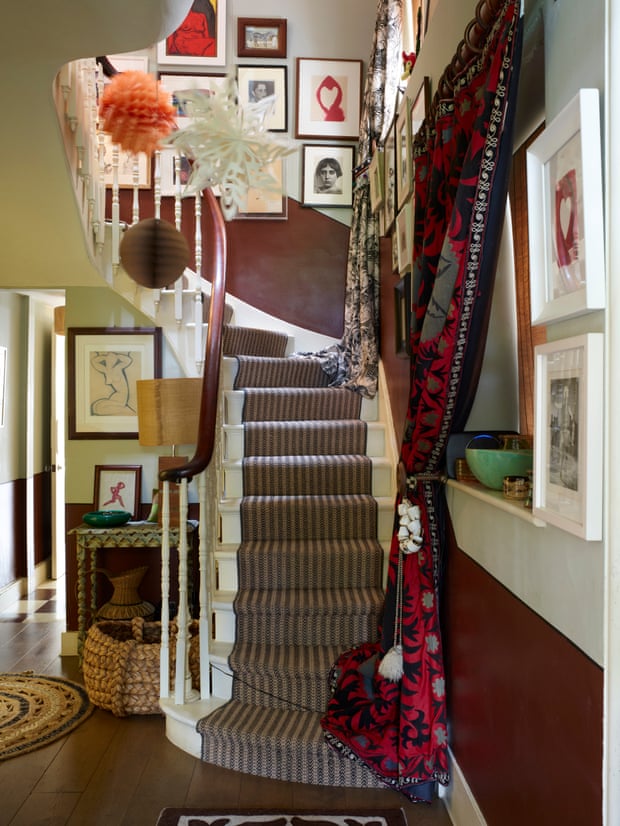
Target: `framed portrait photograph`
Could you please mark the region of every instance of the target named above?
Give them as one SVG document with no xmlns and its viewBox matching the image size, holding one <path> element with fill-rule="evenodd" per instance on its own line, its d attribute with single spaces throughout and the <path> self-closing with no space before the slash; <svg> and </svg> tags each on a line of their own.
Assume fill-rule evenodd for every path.
<svg viewBox="0 0 620 826">
<path fill-rule="evenodd" d="M 413 190 L 412 157 L 409 108 L 409 99 L 404 96 L 396 119 L 395 132 L 395 147 L 396 165 L 397 191 L 398 195 L 397 202 L 398 209 L 402 208 L 411 195 Z"/>
<path fill-rule="evenodd" d="M 411 283 L 410 274 L 406 273 L 399 281 L 394 288 L 395 304 L 395 343 L 396 355 L 403 358 L 409 358 L 411 354 L 410 335 L 411 313 Z"/>
<path fill-rule="evenodd" d="M 531 318 L 534 325 L 575 316 L 605 307 L 603 207 L 599 93 L 597 89 L 581 89 L 527 150 L 528 216 L 531 285 Z"/>
<path fill-rule="evenodd" d="M 373 211 L 383 214 L 384 196 L 384 154 L 381 150 L 376 150 L 373 155 L 369 169 L 369 186 L 371 207 Z"/>
<path fill-rule="evenodd" d="M 245 18 L 239 17 L 237 21 L 237 53 L 239 57 L 285 58 L 287 54 L 287 20 L 283 18 Z"/>
<path fill-rule="evenodd" d="M 395 224 L 397 192 L 395 128 L 396 120 L 395 118 L 391 125 L 386 138 L 384 150 L 384 200 L 385 230 L 386 234 L 390 233 Z"/>
<path fill-rule="evenodd" d="M 178 28 L 164 40 L 157 43 L 157 60 L 159 64 L 170 65 L 182 65 L 190 67 L 226 66 L 226 0 L 194 0 L 188 13 Z"/>
<path fill-rule="evenodd" d="M 139 517 L 142 465 L 96 465 L 94 480 L 94 510 L 100 511 L 115 510 L 122 510 L 132 514 L 132 519 L 135 520 Z"/>
<path fill-rule="evenodd" d="M 357 140 L 359 136 L 361 100 L 362 60 L 331 60 L 316 58 L 297 58 L 296 95 L 296 128 L 295 137 L 301 138 L 341 140 Z"/>
<path fill-rule="evenodd" d="M 177 127 L 182 128 L 191 122 L 191 100 L 182 93 L 187 92 L 194 94 L 199 93 L 209 95 L 225 88 L 227 79 L 225 75 L 217 74 L 187 74 L 159 72 L 159 80 L 163 88 L 171 94 L 173 105 L 176 111 Z"/>
<path fill-rule="evenodd" d="M 288 200 L 286 196 L 285 181 L 285 161 L 281 158 L 275 160 L 266 166 L 262 171 L 269 175 L 273 181 L 273 186 L 264 189 L 253 187 L 249 187 L 244 201 L 240 204 L 235 219 L 288 219 Z"/>
<path fill-rule="evenodd" d="M 412 267 L 412 247 L 413 231 L 412 206 L 410 200 L 402 207 L 397 216 L 396 223 L 396 234 L 398 253 L 398 270 L 401 274 L 406 271 L 410 271 Z"/>
<path fill-rule="evenodd" d="M 151 158 L 142 152 L 137 154 L 124 150 L 117 144 L 113 143 L 110 135 L 104 133 L 104 142 L 103 146 L 104 154 L 103 162 L 104 166 L 104 179 L 107 187 L 113 187 L 116 180 L 119 189 L 130 189 L 136 187 L 140 189 L 149 189 L 151 185 Z"/>
<path fill-rule="evenodd" d="M 264 123 L 267 130 L 276 132 L 287 131 L 287 66 L 260 66 L 240 65 L 237 69 L 237 80 L 239 100 L 242 105 L 253 103 L 260 103 L 267 98 L 273 98 L 273 104 L 266 113 Z"/>
<path fill-rule="evenodd" d="M 585 540 L 595 541 L 602 539 L 603 487 L 603 376 L 604 345 L 602 333 L 591 333 L 539 345 L 535 349 L 535 408 L 533 514 L 541 519 Z"/>
<path fill-rule="evenodd" d="M 302 148 L 302 205 L 318 207 L 350 207 L 352 203 L 354 146 L 304 144 Z"/>
<path fill-rule="evenodd" d="M 68 328 L 67 336 L 68 374 L 68 439 L 138 439 L 137 397 L 136 381 L 161 377 L 161 352 L 162 328 L 112 328 Z"/>
</svg>

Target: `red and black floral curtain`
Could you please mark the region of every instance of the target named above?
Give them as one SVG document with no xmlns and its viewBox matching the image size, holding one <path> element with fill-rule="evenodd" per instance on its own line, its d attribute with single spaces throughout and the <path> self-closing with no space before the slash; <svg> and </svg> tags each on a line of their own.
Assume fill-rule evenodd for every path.
<svg viewBox="0 0 620 826">
<path fill-rule="evenodd" d="M 397 499 L 384 613 L 379 641 L 366 643 L 342 655 L 332 670 L 333 695 L 322 723 L 327 741 L 350 758 L 362 760 L 382 781 L 414 800 L 431 800 L 437 784 L 449 782 L 446 698 L 439 615 L 445 526 L 444 467 L 448 435 L 464 428 L 476 390 L 485 343 L 512 152 L 512 133 L 521 51 L 520 0 L 481 0 L 452 63 L 442 78 L 428 115 L 415 141 L 414 250 L 415 319 L 412 332 L 411 390 L 400 460 L 401 486 Z"/>
</svg>

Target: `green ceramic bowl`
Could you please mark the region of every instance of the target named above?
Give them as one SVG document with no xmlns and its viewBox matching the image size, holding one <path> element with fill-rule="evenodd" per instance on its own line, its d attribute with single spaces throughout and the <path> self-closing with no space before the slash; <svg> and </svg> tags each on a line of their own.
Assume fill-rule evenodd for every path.
<svg viewBox="0 0 620 826">
<path fill-rule="evenodd" d="M 496 490 L 503 490 L 503 480 L 505 476 L 526 476 L 528 471 L 532 470 L 533 464 L 533 451 L 529 449 L 512 450 L 471 448 L 467 447 L 465 452 L 467 464 L 477 480 L 487 487 Z"/>
<path fill-rule="evenodd" d="M 87 525 L 100 528 L 121 526 L 127 523 L 131 518 L 132 514 L 128 512 L 119 510 L 113 510 L 101 511 L 102 510 L 85 513 L 82 518 Z"/>
</svg>

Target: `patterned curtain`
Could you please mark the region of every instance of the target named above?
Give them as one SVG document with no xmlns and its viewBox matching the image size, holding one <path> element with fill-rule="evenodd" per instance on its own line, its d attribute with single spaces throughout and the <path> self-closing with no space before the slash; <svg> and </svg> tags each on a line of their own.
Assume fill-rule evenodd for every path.
<svg viewBox="0 0 620 826">
<path fill-rule="evenodd" d="M 374 40 L 367 75 L 361 117 L 357 165 L 355 173 L 352 220 L 349 245 L 345 292 L 344 330 L 341 342 L 317 354 L 324 359 L 324 368 L 330 377 L 330 383 L 348 387 L 370 397 L 376 395 L 378 368 L 379 294 L 380 261 L 378 220 L 370 208 L 368 169 L 375 146 L 381 147 L 394 116 L 401 69 L 402 0 L 379 0 Z"/>
<path fill-rule="evenodd" d="M 512 129 L 520 61 L 521 35 L 519 0 L 487 0 L 477 6 L 477 15 L 438 87 L 431 110 L 415 142 L 414 245 L 415 323 L 412 332 L 412 362 L 410 399 L 400 460 L 401 484 L 396 503 L 384 613 L 379 641 L 366 643 L 340 656 L 331 673 L 333 695 L 322 723 L 327 740 L 349 758 L 362 760 L 384 783 L 400 790 L 412 800 L 431 801 L 438 783 L 448 783 L 448 732 L 439 609 L 446 511 L 443 473 L 448 435 L 464 428 L 475 393 L 485 342 L 512 152 Z"/>
</svg>

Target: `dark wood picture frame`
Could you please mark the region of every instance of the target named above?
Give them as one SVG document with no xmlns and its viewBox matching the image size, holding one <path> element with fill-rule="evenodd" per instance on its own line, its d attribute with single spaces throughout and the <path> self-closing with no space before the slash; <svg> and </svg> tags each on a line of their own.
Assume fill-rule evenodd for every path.
<svg viewBox="0 0 620 826">
<path fill-rule="evenodd" d="M 238 57 L 284 58 L 287 54 L 287 18 L 245 18 L 239 17 L 237 21 L 237 53 Z"/>
<path fill-rule="evenodd" d="M 162 358 L 162 331 L 161 327 L 143 328 L 126 328 L 105 327 L 101 328 L 68 328 L 67 335 L 68 439 L 138 439 L 137 399 L 136 380 L 161 378 Z"/>
<path fill-rule="evenodd" d="M 94 507 L 95 511 L 104 510 L 123 510 L 130 513 L 134 520 L 139 517 L 142 465 L 96 465 L 94 479 Z"/>
</svg>

